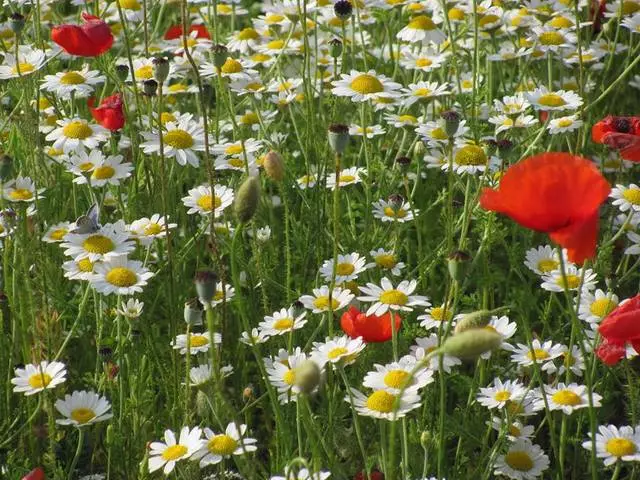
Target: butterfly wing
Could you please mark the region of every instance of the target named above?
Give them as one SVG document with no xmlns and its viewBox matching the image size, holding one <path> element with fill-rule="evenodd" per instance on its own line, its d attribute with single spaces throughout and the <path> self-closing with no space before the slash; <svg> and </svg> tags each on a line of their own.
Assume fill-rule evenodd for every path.
<svg viewBox="0 0 640 480">
<path fill-rule="evenodd" d="M 99 208 L 97 204 L 94 204 L 88 211 L 85 215 L 80 216 L 76 221 L 76 227 L 71 233 L 85 234 L 97 232 L 100 228 L 99 219 Z"/>
</svg>

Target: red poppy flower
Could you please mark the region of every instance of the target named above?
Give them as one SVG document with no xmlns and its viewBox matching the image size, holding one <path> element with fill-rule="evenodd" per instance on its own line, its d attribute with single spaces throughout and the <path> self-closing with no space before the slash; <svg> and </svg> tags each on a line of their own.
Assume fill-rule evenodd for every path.
<svg viewBox="0 0 640 480">
<path fill-rule="evenodd" d="M 620 343 L 640 341 L 640 294 L 639 294 L 615 308 L 600 324 L 598 328 L 601 335 L 608 340 L 613 342 Z"/>
<path fill-rule="evenodd" d="M 42 468 L 41 467 L 37 467 L 30 472 L 21 479 L 24 480 L 45 480 L 45 474 Z"/>
<path fill-rule="evenodd" d="M 96 57 L 108 51 L 111 47 L 114 41 L 112 33 L 109 27 L 103 20 L 97 17 L 84 13 L 82 15 L 84 21 L 84 25 L 72 25 L 68 24 L 56 26 L 52 28 L 51 36 L 52 40 L 63 48 L 68 54 L 86 57 Z"/>
<path fill-rule="evenodd" d="M 209 39 L 211 38 L 206 26 L 199 24 L 195 25 L 191 25 L 189 29 L 189 33 L 197 32 L 197 38 L 204 38 Z M 176 39 L 182 36 L 182 25 L 175 25 L 170 27 L 165 34 L 164 39 L 167 40 L 171 40 Z"/>
<path fill-rule="evenodd" d="M 381 316 L 371 315 L 368 316 L 353 306 L 341 316 L 341 328 L 349 337 L 353 338 L 362 337 L 365 342 L 386 342 L 392 338 L 391 321 L 391 314 L 388 312 Z M 396 332 L 400 329 L 401 323 L 401 316 L 394 312 L 394 323 Z"/>
<path fill-rule="evenodd" d="M 581 263 L 586 259 L 595 256 L 598 228 L 598 208 L 607 199 L 611 187 L 592 162 L 584 158 L 566 153 L 542 153 L 523 160 L 509 168 L 503 176 L 497 190 L 484 188 L 479 203 L 485 209 L 502 213 L 510 217 L 522 226 L 538 231 L 548 233 L 551 239 L 568 250 L 568 257 L 572 262 Z"/>
<path fill-rule="evenodd" d="M 592 26 L 594 33 L 598 34 L 601 30 L 602 22 L 607 1 L 608 0 L 592 0 L 590 9 L 591 17 L 593 21 L 593 26 Z"/>
<path fill-rule="evenodd" d="M 621 359 L 625 357 L 626 350 L 624 344 L 613 343 L 608 341 L 605 338 L 596 350 L 596 354 L 602 361 L 602 362 L 609 366 L 612 366 L 619 362 Z"/>
<path fill-rule="evenodd" d="M 640 162 L 640 117 L 607 116 L 592 127 L 592 140 L 596 143 L 604 144 L 611 148 L 619 151 L 623 159 L 635 162 Z"/>
<path fill-rule="evenodd" d="M 384 480 L 385 478 L 383 473 L 378 470 L 373 469 L 370 473 L 368 477 L 371 480 Z M 355 475 L 353 480 L 365 480 L 366 476 L 364 471 L 360 471 Z"/>
<path fill-rule="evenodd" d="M 125 125 L 125 118 L 123 110 L 122 94 L 116 93 L 114 95 L 104 98 L 99 107 L 93 108 L 94 99 L 89 99 L 89 105 L 93 118 L 102 126 L 112 131 L 120 130 Z"/>
</svg>

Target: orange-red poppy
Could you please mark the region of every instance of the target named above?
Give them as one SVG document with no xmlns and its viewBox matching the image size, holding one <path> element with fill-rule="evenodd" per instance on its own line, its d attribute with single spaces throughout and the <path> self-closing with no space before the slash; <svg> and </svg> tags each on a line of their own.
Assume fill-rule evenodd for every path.
<svg viewBox="0 0 640 480">
<path fill-rule="evenodd" d="M 600 206 L 607 198 L 611 189 L 609 184 L 591 161 L 568 153 L 554 152 L 542 154 L 527 158 L 510 167 L 503 176 L 497 189 L 484 188 L 480 200 L 480 205 L 485 209 L 505 214 L 524 227 L 549 234 L 551 239 L 566 249 L 570 260 L 577 263 L 581 263 L 595 255 L 598 229 L 598 211 Z"/>
<path fill-rule="evenodd" d="M 592 127 L 592 140 L 596 143 L 604 144 L 611 148 L 619 151 L 622 158 L 634 162 L 640 162 L 640 117 L 622 116 L 607 116 Z"/>
<path fill-rule="evenodd" d="M 365 342 L 386 342 L 392 338 L 391 319 L 390 313 L 388 312 L 381 316 L 371 315 L 368 316 L 351 305 L 348 311 L 343 314 L 341 318 L 341 328 L 349 337 L 353 338 L 362 337 Z M 401 323 L 401 316 L 394 312 L 394 323 L 396 332 L 400 329 Z"/>
<path fill-rule="evenodd" d="M 42 468 L 41 467 L 37 467 L 31 471 L 26 475 L 21 479 L 23 480 L 45 480 L 45 474 Z"/>
<path fill-rule="evenodd" d="M 191 25 L 189 29 L 189 34 L 195 31 L 197 34 L 196 38 L 202 38 L 209 39 L 211 38 L 206 26 L 198 24 L 194 25 Z M 165 40 L 171 40 L 176 39 L 182 36 L 182 25 L 172 25 L 166 32 L 164 36 Z"/>
<path fill-rule="evenodd" d="M 112 131 L 120 130 L 125 125 L 125 116 L 123 110 L 123 103 L 121 94 L 117 93 L 103 99 L 99 107 L 93 108 L 94 99 L 90 99 L 89 104 L 90 110 L 93 117 L 100 125 Z"/>
<path fill-rule="evenodd" d="M 114 41 L 112 33 L 109 27 L 103 20 L 98 17 L 83 13 L 82 16 L 84 21 L 84 25 L 74 25 L 68 24 L 56 26 L 52 28 L 51 35 L 52 40 L 63 48 L 68 53 L 72 55 L 87 57 L 95 57 L 101 55 L 110 49 Z"/>
</svg>

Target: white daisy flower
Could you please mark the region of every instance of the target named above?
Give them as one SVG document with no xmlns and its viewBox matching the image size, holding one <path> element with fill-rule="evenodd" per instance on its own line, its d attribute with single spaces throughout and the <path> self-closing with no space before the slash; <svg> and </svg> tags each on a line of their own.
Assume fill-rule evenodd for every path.
<svg viewBox="0 0 640 480">
<path fill-rule="evenodd" d="M 185 334 L 178 334 L 175 339 L 170 342 L 170 344 L 175 350 L 179 350 L 179 354 L 186 355 L 189 350 L 191 355 L 207 352 L 210 347 L 212 337 L 209 331 L 206 331 L 202 333 L 189 333 L 189 335 Z M 213 333 L 213 343 L 217 345 L 222 343 L 222 336 L 218 333 Z"/>
<path fill-rule="evenodd" d="M 540 246 L 526 251 L 526 259 L 524 263 L 530 270 L 537 274 L 542 276 L 560 268 L 560 259 L 558 250 L 549 245 Z M 563 251 L 565 265 L 569 265 L 568 259 L 566 255 L 566 251 Z"/>
<path fill-rule="evenodd" d="M 415 209 L 412 210 L 410 204 L 403 200 L 399 206 L 394 202 L 387 201 L 383 199 L 377 201 L 372 203 L 373 207 L 373 217 L 380 220 L 383 222 L 393 222 L 404 223 L 414 219 L 414 213 L 418 214 L 419 210 Z"/>
<path fill-rule="evenodd" d="M 406 114 L 399 115 L 395 114 L 387 113 L 384 117 L 386 121 L 396 128 L 402 128 L 407 127 L 414 128 L 418 126 L 420 122 L 418 118 L 414 115 Z"/>
<path fill-rule="evenodd" d="M 516 128 L 528 128 L 538 123 L 538 121 L 533 115 L 519 115 L 515 118 L 502 114 L 492 117 L 490 117 L 488 121 L 496 126 L 495 133 L 497 136 L 501 132 Z"/>
<path fill-rule="evenodd" d="M 367 169 L 360 167 L 352 167 L 341 170 L 338 176 L 338 187 L 344 187 L 350 185 L 356 184 L 362 182 L 362 176 L 367 176 Z M 327 176 L 326 184 L 327 188 L 334 190 L 336 187 L 336 173 L 332 173 Z"/>
<path fill-rule="evenodd" d="M 584 358 L 580 349 L 577 345 L 573 345 L 572 349 L 570 354 L 568 347 L 563 345 L 563 352 L 560 358 L 561 362 L 557 369 L 558 375 L 562 376 L 569 368 L 573 374 L 577 376 L 582 376 L 585 368 Z M 585 345 L 587 351 L 590 350 L 589 346 Z M 553 371 L 549 369 L 549 373 L 553 373 Z"/>
<path fill-rule="evenodd" d="M 129 319 L 135 319 L 140 317 L 142 313 L 144 307 L 144 303 L 136 299 L 129 299 L 116 308 L 116 312 L 117 314 Z"/>
<path fill-rule="evenodd" d="M 38 364 L 28 364 L 21 368 L 15 368 L 15 377 L 11 379 L 11 383 L 14 385 L 13 392 L 23 393 L 27 396 L 33 395 L 47 389 L 53 389 L 58 385 L 66 381 L 66 376 L 67 372 L 66 367 L 63 363 L 54 361 L 54 362 L 42 361 Z"/>
<path fill-rule="evenodd" d="M 224 433 L 217 434 L 208 428 L 203 429 L 205 438 L 199 450 L 193 454 L 193 459 L 196 460 L 200 459 L 200 467 L 203 468 L 207 466 L 220 463 L 223 459 L 228 458 L 234 455 L 241 455 L 258 450 L 255 444 L 257 440 L 253 438 L 245 437 L 247 426 L 243 424 L 238 426 L 234 423 L 229 423 L 226 428 Z"/>
<path fill-rule="evenodd" d="M 45 189 L 36 189 L 35 183 L 31 178 L 19 176 L 15 179 L 9 181 L 2 186 L 3 198 L 12 202 L 31 202 L 35 201 L 37 195 L 41 199 Z"/>
<path fill-rule="evenodd" d="M 331 476 L 331 472 L 325 471 L 312 472 L 306 468 L 302 468 L 296 471 L 288 466 L 284 470 L 284 476 L 273 476 L 268 480 L 325 480 Z"/>
<path fill-rule="evenodd" d="M 95 86 L 105 81 L 105 76 L 101 75 L 99 71 L 93 70 L 90 71 L 88 65 L 84 65 L 81 70 L 71 70 L 62 72 L 58 72 L 54 75 L 46 75 L 40 88 L 45 91 L 51 92 L 61 99 L 66 100 L 73 98 L 85 98 L 90 96 L 95 90 Z"/>
<path fill-rule="evenodd" d="M 402 51 L 402 55 L 400 59 L 400 65 L 409 70 L 419 70 L 426 73 L 439 69 L 446 60 L 448 55 L 444 54 L 441 54 L 430 48 L 427 48 L 415 53 L 408 49 Z"/>
<path fill-rule="evenodd" d="M 185 118 L 181 118 L 177 123 L 171 122 L 167 122 L 164 126 L 162 133 L 163 148 L 164 154 L 167 158 L 175 158 L 179 165 L 184 166 L 188 164 L 194 167 L 199 167 L 199 159 L 196 152 L 205 152 L 205 133 L 201 123 Z M 140 146 L 145 154 L 159 154 L 160 150 L 160 135 L 155 131 L 150 132 L 140 132 L 145 141 Z"/>
<path fill-rule="evenodd" d="M 96 233 L 89 233 L 85 234 L 77 233 L 68 233 L 60 247 L 65 248 L 64 254 L 73 258 L 77 261 L 87 258 L 92 262 L 108 260 L 114 257 L 125 255 L 134 250 L 135 246 L 133 242 L 129 239 L 129 234 L 123 221 L 119 221 L 114 224 L 106 224 L 99 229 Z"/>
<path fill-rule="evenodd" d="M 86 391 L 75 391 L 70 395 L 66 394 L 64 400 L 58 399 L 55 403 L 55 407 L 65 418 L 56 420 L 56 423 L 62 425 L 72 425 L 79 428 L 88 425 L 110 419 L 113 415 L 109 411 L 111 406 L 105 397 L 101 396 L 94 392 Z"/>
<path fill-rule="evenodd" d="M 624 253 L 627 255 L 640 255 L 640 235 L 634 232 L 630 231 L 627 233 L 627 237 L 633 244 L 625 249 Z"/>
<path fill-rule="evenodd" d="M 493 386 L 481 388 L 477 396 L 477 401 L 482 405 L 490 409 L 505 407 L 508 403 L 521 400 L 524 396 L 527 390 L 523 384 L 517 380 L 513 381 L 509 380 L 503 382 L 498 378 L 494 378 Z"/>
<path fill-rule="evenodd" d="M 222 282 L 218 282 L 216 285 L 216 289 L 213 300 L 210 303 L 211 308 L 223 303 L 229 302 L 235 295 L 235 289 L 229 284 L 224 284 L 224 291 Z"/>
<path fill-rule="evenodd" d="M 100 187 L 108 185 L 112 185 L 116 186 L 120 184 L 122 180 L 130 177 L 134 166 L 128 162 L 123 162 L 123 155 L 113 155 L 111 156 L 103 157 L 99 162 L 95 164 L 87 181 L 93 187 Z M 85 182 L 76 182 L 80 184 Z M 87 177 L 80 177 L 84 179 Z"/>
<path fill-rule="evenodd" d="M 556 91 L 549 91 L 546 87 L 541 87 L 525 94 L 528 100 L 536 110 L 547 111 L 576 110 L 583 104 L 582 98 L 574 92 L 562 90 Z"/>
<path fill-rule="evenodd" d="M 302 328 L 308 322 L 305 318 L 306 314 L 304 311 L 297 316 L 295 307 L 289 307 L 288 309 L 283 308 L 279 311 L 273 313 L 272 316 L 265 316 L 264 321 L 260 322 L 259 327 L 265 336 L 272 336 L 283 335 Z"/>
<path fill-rule="evenodd" d="M 510 445 L 507 453 L 498 457 L 495 465 L 494 474 L 499 475 L 503 475 L 514 480 L 534 480 L 540 477 L 544 471 L 548 469 L 550 463 L 548 457 L 540 447 L 529 440 L 524 439 L 518 439 Z"/>
<path fill-rule="evenodd" d="M 353 339 L 345 335 L 340 337 L 326 338 L 325 342 L 313 342 L 314 348 L 311 355 L 314 360 L 322 369 L 328 363 L 335 364 L 339 363 L 344 366 L 353 364 L 360 352 L 364 349 L 366 344 L 361 337 Z"/>
<path fill-rule="evenodd" d="M 363 386 L 376 390 L 385 390 L 391 394 L 398 395 L 402 388 L 414 388 L 418 390 L 433 382 L 433 371 L 427 368 L 420 368 L 415 373 L 411 374 L 416 366 L 417 360 L 414 356 L 408 355 L 397 361 L 384 365 L 374 364 L 375 371 L 371 371 L 367 373 L 363 381 Z"/>
<path fill-rule="evenodd" d="M 612 293 L 607 293 L 600 289 L 596 289 L 594 293 L 587 291 L 582 292 L 580 298 L 580 302 L 578 314 L 579 318 L 588 323 L 598 323 L 602 320 L 620 304 L 618 296 Z"/>
<path fill-rule="evenodd" d="M 335 282 L 339 284 L 351 281 L 357 279 L 359 275 L 367 269 L 366 259 L 356 252 L 348 254 L 338 254 L 337 263 L 335 266 L 336 274 Z M 325 281 L 330 281 L 333 277 L 334 259 L 324 260 L 319 272 Z"/>
<path fill-rule="evenodd" d="M 348 97 L 355 102 L 362 102 L 370 100 L 374 100 L 381 97 L 396 97 L 400 95 L 399 91 L 401 84 L 392 81 L 385 76 L 377 73 L 372 69 L 365 73 L 352 70 L 349 74 L 342 74 L 341 79 L 333 82 L 334 87 L 332 90 L 333 95 Z"/>
<path fill-rule="evenodd" d="M 267 375 L 270 382 L 278 392 L 278 396 L 280 404 L 286 404 L 292 401 L 297 401 L 297 397 L 300 392 L 300 388 L 295 384 L 296 380 L 296 368 L 303 362 L 310 358 L 298 347 L 290 355 L 286 350 L 281 349 L 276 358 L 269 357 L 264 359 Z"/>
<path fill-rule="evenodd" d="M 245 55 L 252 51 L 256 50 L 260 43 L 261 37 L 257 30 L 251 27 L 247 27 L 234 33 L 230 40 L 229 40 L 226 45 L 230 52 L 238 52 Z"/>
<path fill-rule="evenodd" d="M 606 3 L 605 10 L 604 14 L 605 18 L 616 18 L 621 15 L 623 17 L 628 17 L 636 15 L 640 12 L 640 0 L 614 0 L 616 1 Z"/>
<path fill-rule="evenodd" d="M 439 347 L 438 333 L 434 333 L 427 337 L 419 337 L 415 339 L 416 344 L 410 347 L 411 354 L 415 356 L 418 360 L 422 360 L 429 354 Z M 442 368 L 445 373 L 450 373 L 452 367 L 462 364 L 461 360 L 456 357 L 446 354 L 442 356 Z M 429 368 L 434 371 L 438 371 L 440 368 L 440 355 L 435 355 L 429 359 Z"/>
<path fill-rule="evenodd" d="M 406 389 L 400 398 L 398 394 L 392 394 L 385 390 L 376 390 L 367 396 L 354 388 L 350 388 L 351 395 L 347 395 L 345 399 L 348 403 L 352 403 L 356 411 L 361 415 L 384 420 L 393 421 L 396 419 L 405 417 L 407 413 L 421 406 L 420 397 L 417 393 L 417 389 Z"/>
<path fill-rule="evenodd" d="M 595 440 L 596 454 L 598 458 L 602 458 L 605 466 L 609 466 L 619 461 L 627 462 L 630 461 L 640 461 L 640 433 L 635 428 L 628 426 L 617 427 L 613 425 L 600 425 Z M 590 452 L 593 447 L 593 441 L 590 439 L 582 443 L 582 446 Z"/>
<path fill-rule="evenodd" d="M 532 35 L 528 40 L 535 43 L 536 48 L 544 52 L 557 52 L 563 48 L 572 48 L 577 42 L 577 36 L 571 31 L 564 29 L 557 29 L 548 25 L 543 26 L 534 26 L 532 29 Z"/>
<path fill-rule="evenodd" d="M 53 141 L 53 148 L 61 150 L 66 154 L 70 153 L 83 151 L 85 148 L 89 150 L 97 149 L 101 143 L 105 142 L 109 137 L 109 131 L 101 126 L 94 124 L 90 124 L 85 120 L 76 117 L 69 119 L 63 119 L 56 122 L 58 126 L 44 138 L 48 141 Z"/>
<path fill-rule="evenodd" d="M 417 316 L 417 319 L 421 321 L 419 325 L 427 330 L 434 329 L 439 329 L 441 326 L 443 321 L 450 322 L 451 329 L 455 326 L 456 322 L 454 318 L 454 313 L 450 306 L 446 308 L 445 304 L 438 306 L 433 306 L 428 302 L 427 302 L 425 314 Z"/>
<path fill-rule="evenodd" d="M 93 276 L 93 272 L 95 263 L 89 260 L 89 258 L 82 258 L 84 259 L 67 261 L 63 263 L 62 267 L 65 272 L 64 274 L 65 278 L 69 278 L 71 280 L 90 280 Z"/>
<path fill-rule="evenodd" d="M 542 276 L 542 282 L 541 287 L 547 291 L 556 292 L 564 292 L 565 288 L 571 291 L 589 291 L 595 288 L 597 281 L 597 274 L 590 269 L 583 270 L 573 265 L 566 265 L 564 275 L 560 269 L 554 270 Z M 581 278 L 584 273 L 584 279 Z"/>
<path fill-rule="evenodd" d="M 381 278 L 381 286 L 371 283 L 367 283 L 366 287 L 359 287 L 360 291 L 365 295 L 358 297 L 358 300 L 365 302 L 373 302 L 365 314 L 381 316 L 389 310 L 412 311 L 414 306 L 427 305 L 427 297 L 417 295 L 413 295 L 417 285 L 417 280 L 403 280 L 395 288 L 387 277 Z"/>
<path fill-rule="evenodd" d="M 133 222 L 129 226 L 129 230 L 134 237 L 144 246 L 150 246 L 154 239 L 166 237 L 168 227 L 169 230 L 176 228 L 178 224 L 172 223 L 167 224 L 165 217 L 155 213 L 151 218 L 144 217 Z"/>
<path fill-rule="evenodd" d="M 371 268 L 376 267 L 388 271 L 395 276 L 399 276 L 402 270 L 405 266 L 405 263 L 398 261 L 398 257 L 393 250 L 387 250 L 383 248 L 378 248 L 377 250 L 373 250 L 369 252 L 374 262 L 366 265 L 365 268 Z"/>
<path fill-rule="evenodd" d="M 553 372 L 556 368 L 552 361 L 563 354 L 563 346 L 558 344 L 554 344 L 551 340 L 541 343 L 538 339 L 534 339 L 530 349 L 529 345 L 519 343 L 514 348 L 511 356 L 511 360 L 521 366 L 525 367 L 532 366 L 535 362 L 539 364 L 542 371 Z"/>
<path fill-rule="evenodd" d="M 49 227 L 46 232 L 42 239 L 45 243 L 59 243 L 63 241 L 65 236 L 73 229 L 75 228 L 75 224 L 70 222 L 59 222 Z"/>
<path fill-rule="evenodd" d="M 415 130 L 417 134 L 423 137 L 429 145 L 434 147 L 446 145 L 450 139 L 446 131 L 445 122 L 442 118 L 435 121 L 427 122 L 421 125 Z M 452 136 L 454 140 L 461 138 L 469 131 L 469 127 L 466 126 L 466 120 L 461 120 L 457 129 Z"/>
<path fill-rule="evenodd" d="M 213 377 L 213 370 L 209 364 L 203 364 L 198 366 L 191 368 L 189 373 L 190 381 L 190 385 L 197 387 L 205 385 L 212 381 Z"/>
<path fill-rule="evenodd" d="M 299 188 L 302 190 L 315 187 L 317 183 L 318 179 L 317 175 L 312 173 L 313 174 L 307 174 L 300 177 L 295 180 Z"/>
<path fill-rule="evenodd" d="M 551 134 L 557 134 L 562 133 L 571 132 L 578 129 L 582 127 L 583 121 L 579 119 L 577 115 L 563 116 L 565 117 L 554 118 L 549 121 L 548 129 Z"/>
<path fill-rule="evenodd" d="M 299 298 L 299 300 L 305 308 L 312 310 L 312 313 L 322 313 L 330 310 L 330 305 L 333 312 L 345 308 L 356 295 L 351 294 L 350 289 L 344 289 L 337 287 L 330 293 L 328 286 L 324 285 L 319 288 L 313 289 L 313 295 L 304 295 Z"/>
<path fill-rule="evenodd" d="M 29 75 L 41 69 L 46 62 L 46 55 L 44 51 L 35 49 L 25 45 L 18 46 L 18 60 L 16 60 L 16 56 L 12 53 L 5 52 L 2 64 L 0 64 L 0 80 L 4 80 L 13 78 L 17 78 Z"/>
<path fill-rule="evenodd" d="M 509 422 L 506 427 L 507 437 L 512 443 L 518 439 L 529 439 L 534 436 L 535 431 L 535 427 L 531 425 L 526 425 L 516 419 L 515 421 Z M 501 417 L 493 417 L 490 424 L 495 431 L 500 432 L 504 429 L 505 422 Z"/>
<path fill-rule="evenodd" d="M 264 343 L 271 337 L 265 332 L 256 328 L 253 328 L 250 333 L 244 330 L 241 335 L 240 341 L 246 345 L 252 346 L 257 344 Z"/>
<path fill-rule="evenodd" d="M 505 341 L 510 338 L 511 338 L 515 335 L 517 328 L 517 324 L 514 322 L 510 322 L 509 316 L 492 316 L 488 324 L 484 328 L 492 331 L 501 335 L 503 339 L 501 346 L 502 349 L 509 350 L 513 348 L 511 344 Z M 487 359 L 491 357 L 493 351 L 489 351 L 481 354 L 480 358 Z"/>
<path fill-rule="evenodd" d="M 191 429 L 186 426 L 181 429 L 179 438 L 177 441 L 174 433 L 168 429 L 164 431 L 164 442 L 151 442 L 150 447 L 148 466 L 151 473 L 162 468 L 165 475 L 169 475 L 173 470 L 177 462 L 186 459 L 190 457 L 201 448 L 203 441 L 201 439 L 202 431 L 198 426 Z"/>
<path fill-rule="evenodd" d="M 188 195 L 182 198 L 183 205 L 189 207 L 188 214 L 193 214 L 198 213 L 204 216 L 209 215 L 213 210 L 215 218 L 219 218 L 227 207 L 233 203 L 234 197 L 234 193 L 231 188 L 221 185 L 215 185 L 213 195 L 212 194 L 210 185 L 205 184 L 189 190 Z"/>
<path fill-rule="evenodd" d="M 432 18 L 427 15 L 419 15 L 412 18 L 407 25 L 400 30 L 396 35 L 396 38 L 411 43 L 427 43 L 431 42 L 438 44 L 442 42 L 446 39 L 446 35 L 440 30 Z"/>
<path fill-rule="evenodd" d="M 630 30 L 631 33 L 640 34 L 640 11 L 630 16 L 625 17 L 621 23 L 621 26 Z"/>
<path fill-rule="evenodd" d="M 612 204 L 618 207 L 621 212 L 625 212 L 632 210 L 635 212 L 640 212 L 640 186 L 633 184 L 627 185 L 617 184 L 612 190 L 609 197 L 615 199 Z"/>
<path fill-rule="evenodd" d="M 385 131 L 381 125 L 377 124 L 368 126 L 364 128 L 356 124 L 349 125 L 349 135 L 354 136 L 365 136 L 369 139 L 385 134 Z"/>
<path fill-rule="evenodd" d="M 434 98 L 443 96 L 450 95 L 451 91 L 447 90 L 449 84 L 445 83 L 440 85 L 436 82 L 429 82 L 421 81 L 414 84 L 409 84 L 407 89 L 404 90 L 405 98 L 403 99 L 403 103 L 407 108 L 417 102 L 427 102 Z"/>
<path fill-rule="evenodd" d="M 571 415 L 575 410 L 589 407 L 588 393 L 585 386 L 574 383 L 567 385 L 563 383 L 559 383 L 555 386 L 551 386 L 545 385 L 545 389 L 547 398 L 548 405 L 550 410 L 562 410 L 564 414 Z M 599 407 L 602 397 L 596 393 L 592 392 L 592 401 L 593 407 Z M 538 400 L 544 404 L 542 397 Z"/>
<path fill-rule="evenodd" d="M 118 295 L 131 295 L 141 292 L 147 281 L 155 275 L 155 274 L 144 267 L 142 262 L 128 259 L 125 255 L 110 258 L 94 266 L 94 273 L 90 281 L 91 285 L 96 291 L 105 295 L 109 295 L 114 293 Z"/>
<path fill-rule="evenodd" d="M 520 93 L 513 96 L 505 96 L 502 100 L 494 99 L 494 109 L 499 112 L 509 116 L 518 115 L 525 112 L 530 106 L 530 104 L 524 94 Z"/>
</svg>

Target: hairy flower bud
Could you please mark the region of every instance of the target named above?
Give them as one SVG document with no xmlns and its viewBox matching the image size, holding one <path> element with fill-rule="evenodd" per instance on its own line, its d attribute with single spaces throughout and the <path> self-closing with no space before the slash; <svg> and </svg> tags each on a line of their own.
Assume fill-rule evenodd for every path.
<svg viewBox="0 0 640 480">
<path fill-rule="evenodd" d="M 260 184 L 259 179 L 255 176 L 249 176 L 243 183 L 238 190 L 234 204 L 234 208 L 236 216 L 241 223 L 246 223 L 250 221 L 256 212 L 259 203 L 260 195 Z"/>
<path fill-rule="evenodd" d="M 475 359 L 484 353 L 498 348 L 502 343 L 503 337 L 498 333 L 494 331 L 482 328 L 473 328 L 447 338 L 441 347 L 442 353 L 463 359 Z"/>
<path fill-rule="evenodd" d="M 263 162 L 263 166 L 266 173 L 268 177 L 277 182 L 283 181 L 284 175 L 284 164 L 283 160 L 281 156 L 278 152 L 272 150 L 268 152 L 264 158 Z"/>
</svg>

